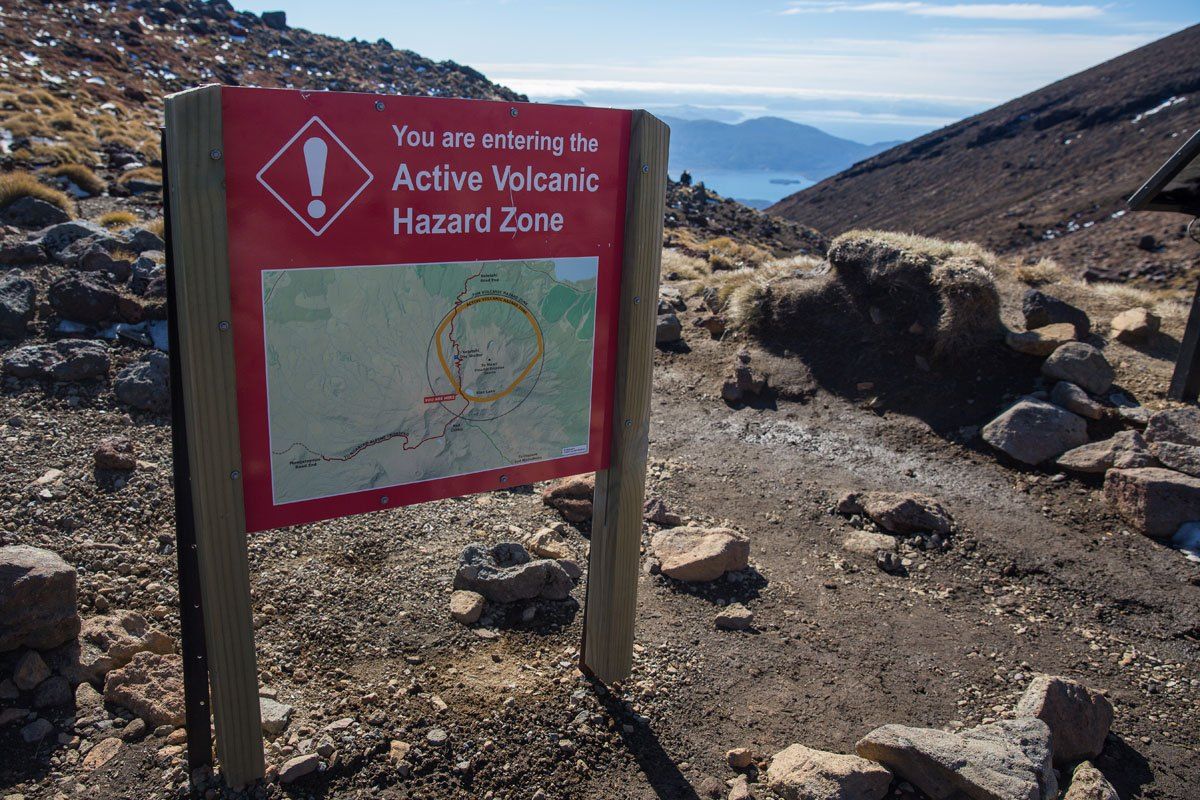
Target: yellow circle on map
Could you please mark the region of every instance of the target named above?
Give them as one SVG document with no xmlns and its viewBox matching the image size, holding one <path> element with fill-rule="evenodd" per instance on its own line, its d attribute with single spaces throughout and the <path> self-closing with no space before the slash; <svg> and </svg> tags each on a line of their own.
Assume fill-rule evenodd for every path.
<svg viewBox="0 0 1200 800">
<path fill-rule="evenodd" d="M 529 374 L 543 354 L 544 346 L 542 334 L 533 316 L 525 306 L 509 298 L 496 295 L 484 295 L 464 302 L 454 308 L 440 324 L 435 335 L 437 353 L 442 368 L 454 389 L 463 397 L 469 401 L 477 403 L 493 402 L 510 394 Z M 442 333 L 458 314 L 467 308 L 480 303 L 491 301 L 503 302 L 519 310 L 528 319 L 536 335 L 537 341 L 537 353 L 513 382 L 506 388 L 498 392 L 480 396 L 472 395 L 463 390 L 445 358 L 442 343 Z"/>
</svg>

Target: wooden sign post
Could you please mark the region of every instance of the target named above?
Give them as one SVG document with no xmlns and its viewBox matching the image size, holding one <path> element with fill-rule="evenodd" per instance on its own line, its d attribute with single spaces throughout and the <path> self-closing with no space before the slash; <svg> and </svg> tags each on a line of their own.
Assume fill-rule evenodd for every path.
<svg viewBox="0 0 1200 800">
<path fill-rule="evenodd" d="M 229 785 L 241 786 L 265 774 L 246 537 L 258 531 L 593 471 L 598 472 L 580 668 L 607 683 L 625 678 L 631 666 L 669 130 L 647 112 L 520 104 L 208 86 L 166 99 L 165 165 L 180 579 L 191 767 L 209 763 L 207 707 L 209 685 L 220 767 Z"/>
</svg>

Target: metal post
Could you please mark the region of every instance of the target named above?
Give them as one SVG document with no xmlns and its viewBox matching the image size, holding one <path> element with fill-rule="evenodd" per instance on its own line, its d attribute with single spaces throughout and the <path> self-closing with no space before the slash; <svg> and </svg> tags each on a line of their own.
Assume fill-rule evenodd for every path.
<svg viewBox="0 0 1200 800">
<path fill-rule="evenodd" d="M 184 684 L 185 719 L 189 771 L 213 766 L 207 657 L 193 509 L 188 443 L 185 420 L 176 300 L 170 213 L 169 173 L 165 156 L 163 162 L 163 208 L 165 224 L 165 242 L 172 432 L 173 472 L 175 499 L 176 542 Z M 161 130 L 161 152 L 167 153 L 166 132 Z"/>
</svg>

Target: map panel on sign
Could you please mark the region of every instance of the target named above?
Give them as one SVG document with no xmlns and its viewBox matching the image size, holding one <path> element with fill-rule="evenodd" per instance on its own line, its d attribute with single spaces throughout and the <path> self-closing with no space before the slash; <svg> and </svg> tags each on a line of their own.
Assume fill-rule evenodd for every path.
<svg viewBox="0 0 1200 800">
<path fill-rule="evenodd" d="M 590 445 L 592 369 L 598 262 L 595 257 L 269 270 L 262 273 L 273 502 L 282 504 L 456 476 L 587 453 Z"/>
</svg>

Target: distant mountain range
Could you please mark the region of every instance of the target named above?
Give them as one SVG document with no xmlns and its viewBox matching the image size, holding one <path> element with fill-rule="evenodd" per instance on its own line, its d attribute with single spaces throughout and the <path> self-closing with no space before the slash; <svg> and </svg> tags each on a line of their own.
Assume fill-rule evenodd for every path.
<svg viewBox="0 0 1200 800">
<path fill-rule="evenodd" d="M 761 117 L 733 124 L 711 120 L 664 117 L 671 129 L 670 156 L 670 172 L 676 176 L 680 171 L 729 170 L 748 172 L 774 172 L 800 175 L 815 181 L 832 175 L 862 160 L 893 146 L 895 142 L 868 145 L 834 136 L 813 127 L 774 117 Z"/>
<path fill-rule="evenodd" d="M 1184 30 L 997 107 L 883 152 L 770 207 L 771 213 L 812 226 L 831 236 L 853 228 L 880 228 L 977 241 L 1000 251 L 1052 257 L 1077 271 L 1099 278 L 1137 278 L 1173 282 L 1194 274 L 1197 248 L 1182 233 L 1187 218 L 1171 214 L 1127 213 L 1125 199 L 1200 126 L 1200 24 Z"/>
</svg>

